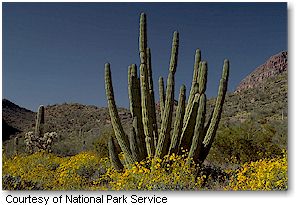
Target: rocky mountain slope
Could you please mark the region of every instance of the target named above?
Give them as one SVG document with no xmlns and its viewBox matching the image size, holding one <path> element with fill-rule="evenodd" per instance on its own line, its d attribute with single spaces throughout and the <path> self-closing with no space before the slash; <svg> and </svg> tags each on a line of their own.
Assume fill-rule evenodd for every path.
<svg viewBox="0 0 297 205">
<path fill-rule="evenodd" d="M 284 51 L 272 56 L 263 64 L 258 67 L 250 74 L 241 81 L 237 87 L 235 91 L 237 93 L 247 89 L 255 87 L 265 81 L 266 79 L 271 78 L 277 76 L 282 73 L 287 71 L 288 65 L 288 51 Z"/>
<path fill-rule="evenodd" d="M 2 123 L 3 127 L 2 136 L 2 140 L 7 140 L 12 135 L 16 135 L 14 134 L 20 133 L 27 130 L 34 125 L 35 113 L 27 109 L 21 107 L 17 105 L 6 99 L 2 99 Z"/>
<path fill-rule="evenodd" d="M 269 58 L 265 63 L 258 67 L 250 74 L 240 82 L 235 91 L 226 95 L 225 103 L 223 109 L 222 122 L 227 123 L 243 122 L 247 119 L 261 119 L 265 121 L 270 120 L 283 120 L 287 118 L 288 102 L 288 74 L 287 51 L 283 51 Z M 215 103 L 215 99 L 208 99 L 208 109 L 211 110 Z"/>
</svg>

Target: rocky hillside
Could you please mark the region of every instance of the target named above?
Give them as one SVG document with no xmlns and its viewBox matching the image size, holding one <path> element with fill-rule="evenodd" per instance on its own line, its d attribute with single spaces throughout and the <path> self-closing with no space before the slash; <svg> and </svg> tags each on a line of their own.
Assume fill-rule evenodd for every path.
<svg viewBox="0 0 297 205">
<path fill-rule="evenodd" d="M 94 144 L 101 135 L 112 135 L 111 123 L 108 108 L 99 108 L 95 106 L 85 105 L 74 103 L 65 103 L 63 104 L 58 104 L 45 106 L 45 132 L 49 132 L 53 131 L 57 132 L 59 137 L 58 142 L 60 143 L 55 143 L 55 150 L 60 154 L 76 154 L 83 145 L 89 148 L 94 148 Z M 8 139 L 17 136 L 21 139 L 20 143 L 22 144 L 25 133 L 34 129 L 36 113 L 20 107 L 6 99 L 3 99 L 3 117 L 2 121 L 3 129 L 3 137 L 4 145 L 10 147 L 7 149 L 12 149 L 12 141 Z M 125 130 L 131 125 L 131 118 L 129 110 L 123 108 L 119 108 L 119 115 Z"/>
<path fill-rule="evenodd" d="M 271 57 L 263 64 L 255 69 L 252 73 L 242 80 L 236 89 L 236 91 L 232 93 L 228 93 L 226 96 L 222 118 L 224 123 L 229 123 L 242 122 L 248 119 L 254 118 L 255 119 L 261 119 L 265 121 L 270 120 L 287 120 L 288 100 L 288 73 L 287 52 L 282 52 Z M 215 103 L 215 99 L 210 99 L 208 102 L 208 109 L 212 109 Z"/>
<path fill-rule="evenodd" d="M 34 124 L 35 117 L 35 113 L 27 109 L 21 107 L 13 103 L 6 99 L 2 99 L 2 126 L 3 124 L 2 139 L 3 141 L 9 139 L 10 136 L 15 135 L 24 131 L 28 130 L 28 128 L 31 128 Z"/>
<path fill-rule="evenodd" d="M 109 116 L 109 112 L 107 108 L 99 108 L 95 106 L 78 104 L 79 103 L 74 103 L 70 104 L 64 103 L 65 104 L 58 105 L 58 104 L 45 107 L 45 115 L 47 126 L 47 131 L 54 130 L 58 131 L 60 135 L 65 136 L 72 134 L 78 134 L 79 132 L 90 133 L 94 135 L 99 135 L 100 131 L 100 128 L 111 125 L 110 117 Z M 123 108 L 119 108 L 119 115 L 124 125 L 130 124 L 131 120 L 130 114 L 128 110 Z"/>
<path fill-rule="evenodd" d="M 263 64 L 258 67 L 250 74 L 241 81 L 237 87 L 235 91 L 237 93 L 247 89 L 255 87 L 259 85 L 265 81 L 266 79 L 274 77 L 286 71 L 287 71 L 288 65 L 288 51 L 284 51 L 272 56 Z"/>
</svg>

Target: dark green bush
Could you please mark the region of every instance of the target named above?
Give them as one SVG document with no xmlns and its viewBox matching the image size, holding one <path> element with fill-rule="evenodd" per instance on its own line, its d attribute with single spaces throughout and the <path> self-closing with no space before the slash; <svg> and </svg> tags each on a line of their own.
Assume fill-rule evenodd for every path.
<svg viewBox="0 0 297 205">
<path fill-rule="evenodd" d="M 265 120 L 257 120 L 246 120 L 245 122 L 224 126 L 226 127 L 221 126 L 219 129 L 215 140 L 213 146 L 207 159 L 210 162 L 218 166 L 226 164 L 230 164 L 230 160 L 234 160 L 235 164 L 258 160 L 262 158 L 270 158 L 281 155 L 283 150 L 286 149 L 287 141 L 287 134 L 285 125 L 280 125 L 281 122 L 268 122 Z"/>
</svg>

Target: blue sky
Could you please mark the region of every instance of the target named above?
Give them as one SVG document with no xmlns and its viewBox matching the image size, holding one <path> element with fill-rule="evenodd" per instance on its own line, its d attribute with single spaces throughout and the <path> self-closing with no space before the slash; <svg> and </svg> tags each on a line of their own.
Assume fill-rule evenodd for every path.
<svg viewBox="0 0 297 205">
<path fill-rule="evenodd" d="M 110 61 L 117 105 L 123 107 L 128 107 L 127 79 L 127 66 L 133 63 L 139 64 L 138 41 L 139 13 L 143 12 L 147 13 L 148 44 L 151 49 L 154 83 L 157 101 L 157 83 L 160 75 L 166 78 L 168 73 L 172 34 L 177 29 L 180 34 L 180 45 L 178 63 L 176 75 L 176 98 L 178 98 L 178 91 L 182 83 L 186 85 L 188 94 L 192 78 L 195 49 L 199 47 L 202 51 L 202 58 L 207 61 L 209 66 L 207 90 L 208 97 L 216 96 L 219 81 L 224 58 L 229 58 L 231 68 L 230 72 L 229 91 L 233 91 L 240 81 L 248 74 L 272 55 L 287 49 L 287 3 L 282 3 L 2 3 L 3 8 L 2 71 L 2 89 L 3 97 L 31 110 L 36 110 L 39 104 L 45 105 L 68 102 L 75 102 L 103 107 L 107 105 L 104 88 L 104 64 Z"/>
</svg>

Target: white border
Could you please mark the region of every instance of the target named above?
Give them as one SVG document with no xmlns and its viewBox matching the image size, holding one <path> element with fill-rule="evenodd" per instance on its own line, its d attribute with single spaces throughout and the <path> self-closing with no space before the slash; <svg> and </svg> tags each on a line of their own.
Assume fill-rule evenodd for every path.
<svg viewBox="0 0 297 205">
<path fill-rule="evenodd" d="M 296 47 L 296 42 L 293 38 L 296 34 L 296 27 L 294 27 L 294 21 L 296 24 L 296 1 L 261 1 L 264 2 L 288 2 L 288 28 L 289 34 L 288 38 L 289 64 L 289 77 L 288 75 L 289 88 L 289 131 L 289 190 L 285 192 L 217 192 L 213 191 L 191 192 L 105 192 L 101 191 L 89 192 L 53 192 L 48 191 L 44 192 L 28 191 L 17 192 L 7 191 L 1 191 L 0 200 L 0 204 L 9 205 L 5 200 L 5 198 L 9 193 L 18 196 L 26 196 L 30 194 L 36 196 L 47 196 L 51 197 L 68 194 L 73 194 L 75 195 L 82 194 L 86 196 L 94 196 L 103 194 L 105 195 L 110 194 L 114 196 L 119 196 L 124 195 L 129 196 L 133 194 L 140 196 L 153 196 L 154 194 L 157 196 L 167 196 L 169 202 L 165 204 L 218 204 L 222 205 L 239 204 L 287 204 L 295 204 L 297 195 L 296 190 L 296 175 L 295 177 L 296 169 L 296 129 L 293 123 L 296 123 L 296 94 L 294 91 L 296 88 L 297 78 L 295 69 L 297 69 L 295 60 L 296 56 L 294 50 Z M 1 27 L 1 46 L 2 44 L 2 3 L 1 5 L 0 17 Z M 62 2 L 82 2 L 84 1 L 70 1 L 66 0 Z M 3 2 L 24 2 L 22 1 L 0 1 Z M 2 66 L 2 48 L 1 50 L 1 64 Z M 97 1 L 89 0 L 88 2 L 99 2 Z M 173 2 L 171 1 L 163 0 L 162 2 Z M 60 2 L 62 1 L 46 1 L 49 2 Z M 29 2 L 37 2 L 39 1 L 32 0 Z M 145 1 L 148 2 L 159 2 L 157 1 Z M 117 2 L 127 2 L 125 1 L 114 1 Z M 140 2 L 131 0 L 130 2 Z M 227 1 L 230 2 L 239 2 L 237 1 Z M 248 2 L 257 2 L 255 1 L 245 1 Z M 1 166 L 2 164 L 2 155 L 1 157 Z M 2 71 L 1 74 L 0 72 L 2 82 Z M 1 118 L 2 116 L 2 108 L 1 110 Z M 1 132 L 2 130 L 2 122 L 1 124 Z M 208 1 L 211 2 L 218 2 L 216 1 Z M 2 93 L 2 86 L 1 88 L 1 95 Z M 0 174 L 2 175 L 2 168 Z M 23 204 L 24 205 L 30 204 L 28 203 Z M 1 141 L 1 147 L 2 145 L 2 139 Z M 2 178 L 1 179 L 1 185 L 2 183 Z"/>
</svg>

